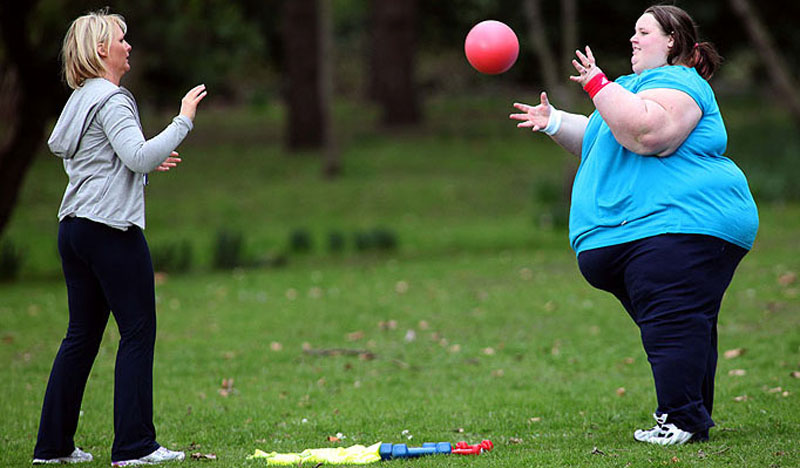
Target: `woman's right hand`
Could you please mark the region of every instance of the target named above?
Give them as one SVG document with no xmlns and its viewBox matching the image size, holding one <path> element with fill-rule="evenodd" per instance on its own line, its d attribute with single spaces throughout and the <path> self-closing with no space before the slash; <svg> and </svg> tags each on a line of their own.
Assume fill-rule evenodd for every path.
<svg viewBox="0 0 800 468">
<path fill-rule="evenodd" d="M 181 102 L 181 107 L 180 114 L 188 118 L 193 121 L 195 117 L 197 106 L 202 99 L 206 96 L 207 92 L 204 83 L 191 89 L 183 98 Z"/>
<path fill-rule="evenodd" d="M 539 105 L 533 106 L 521 103 L 514 103 L 513 106 L 524 113 L 510 114 L 509 118 L 513 120 L 520 120 L 516 127 L 523 128 L 531 128 L 532 131 L 540 131 L 547 126 L 550 118 L 551 108 L 546 92 L 542 92 L 540 96 L 541 101 Z"/>
</svg>

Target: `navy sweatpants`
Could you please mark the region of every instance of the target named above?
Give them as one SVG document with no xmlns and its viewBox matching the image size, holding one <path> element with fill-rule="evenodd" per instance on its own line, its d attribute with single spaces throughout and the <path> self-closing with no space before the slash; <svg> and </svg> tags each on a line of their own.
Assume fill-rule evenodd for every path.
<svg viewBox="0 0 800 468">
<path fill-rule="evenodd" d="M 54 362 L 45 394 L 34 458 L 47 459 L 69 455 L 75 447 L 74 440 L 85 386 L 111 312 L 118 326 L 120 338 L 115 367 L 114 400 L 114 425 L 115 435 L 112 451 L 112 461 L 140 458 L 158 449 L 152 417 L 152 377 L 156 324 L 153 268 L 147 244 L 141 230 L 135 226 L 123 231 L 81 218 L 66 218 L 59 225 L 58 245 L 68 293 L 69 319 L 68 329 Z"/>
<path fill-rule="evenodd" d="M 591 285 L 614 294 L 640 329 L 642 342 L 653 372 L 658 404 L 656 414 L 668 414 L 667 421 L 686 431 L 695 433 L 695 440 L 708 439 L 708 429 L 714 425 L 711 417 L 714 393 L 714 381 L 717 362 L 717 322 L 721 301 L 737 266 L 747 251 L 735 245 L 714 237 L 699 235 L 665 234 L 618 245 L 585 251 L 579 254 L 578 261 L 581 272 Z"/>
</svg>

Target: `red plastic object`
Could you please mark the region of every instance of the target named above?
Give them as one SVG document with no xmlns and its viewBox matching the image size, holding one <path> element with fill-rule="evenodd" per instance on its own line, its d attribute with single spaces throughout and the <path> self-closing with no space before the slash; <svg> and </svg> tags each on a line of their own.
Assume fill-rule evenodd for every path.
<svg viewBox="0 0 800 468">
<path fill-rule="evenodd" d="M 464 442 L 458 442 L 453 448 L 451 453 L 455 454 L 468 455 L 477 455 L 484 452 L 487 452 L 493 449 L 493 443 L 489 440 L 484 440 L 479 444 L 471 445 Z"/>
<path fill-rule="evenodd" d="M 519 52 L 519 43 L 516 35 L 510 27 L 500 21 L 492 20 L 486 20 L 475 25 L 467 34 L 464 46 L 465 53 L 468 61 L 478 71 L 485 74 L 500 74 L 511 68 L 517 60 Z"/>
</svg>

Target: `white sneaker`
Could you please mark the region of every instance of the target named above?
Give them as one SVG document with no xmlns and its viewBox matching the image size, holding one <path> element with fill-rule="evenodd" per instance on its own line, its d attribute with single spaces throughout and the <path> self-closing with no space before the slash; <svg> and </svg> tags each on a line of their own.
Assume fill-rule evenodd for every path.
<svg viewBox="0 0 800 468">
<path fill-rule="evenodd" d="M 90 453 L 82 451 L 82 450 L 76 447 L 72 453 L 69 456 L 50 459 L 41 459 L 33 458 L 32 464 L 36 465 L 43 464 L 69 464 L 86 462 L 90 462 L 94 459 Z"/>
<path fill-rule="evenodd" d="M 144 457 L 137 459 L 113 462 L 112 461 L 111 467 L 120 467 L 142 465 L 150 465 L 171 462 L 179 462 L 184 460 L 185 456 L 184 452 L 167 450 L 165 447 L 160 447 L 159 449 Z"/>
<path fill-rule="evenodd" d="M 638 441 L 661 445 L 680 445 L 689 441 L 693 435 L 693 433 L 682 430 L 673 424 L 666 422 L 668 414 L 659 415 L 654 414 L 657 424 L 653 428 L 646 430 L 636 430 L 633 437 Z"/>
</svg>

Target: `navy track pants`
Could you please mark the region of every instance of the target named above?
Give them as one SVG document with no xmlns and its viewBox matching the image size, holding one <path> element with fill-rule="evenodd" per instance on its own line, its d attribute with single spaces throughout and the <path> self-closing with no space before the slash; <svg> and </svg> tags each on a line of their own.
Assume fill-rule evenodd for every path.
<svg viewBox="0 0 800 468">
<path fill-rule="evenodd" d="M 666 234 L 622 244 L 580 252 L 578 259 L 581 272 L 591 285 L 614 294 L 640 329 L 642 341 L 654 376 L 658 405 L 656 414 L 668 414 L 667 421 L 686 431 L 695 433 L 695 441 L 708 439 L 708 429 L 714 425 L 711 415 L 713 407 L 714 383 L 717 361 L 717 322 L 721 301 L 737 267 L 747 250 L 718 238 L 702 235 Z"/>
<path fill-rule="evenodd" d="M 135 225 L 123 231 L 81 218 L 66 218 L 59 225 L 58 245 L 68 293 L 69 321 L 67 332 L 54 361 L 44 398 L 34 458 L 49 459 L 68 455 L 72 452 L 84 390 L 111 311 L 117 324 L 120 338 L 115 367 L 114 396 L 114 442 L 112 448 L 112 461 L 140 458 L 158 449 L 153 422 L 152 379 L 156 324 L 154 278 L 150 253 L 142 231 Z"/>
</svg>

